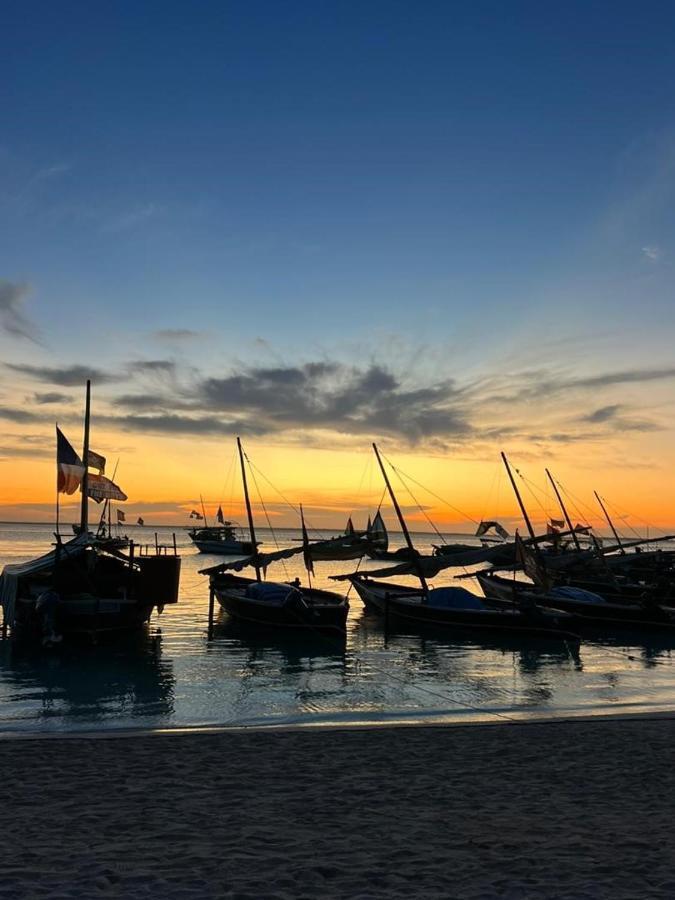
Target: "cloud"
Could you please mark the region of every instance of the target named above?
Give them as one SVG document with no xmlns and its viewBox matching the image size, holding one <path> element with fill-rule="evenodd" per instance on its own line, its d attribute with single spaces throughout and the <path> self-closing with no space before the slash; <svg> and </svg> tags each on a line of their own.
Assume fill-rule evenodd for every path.
<svg viewBox="0 0 675 900">
<path fill-rule="evenodd" d="M 174 361 L 163 359 L 159 360 L 148 360 L 134 361 L 129 364 L 129 369 L 134 373 L 149 373 L 153 374 L 160 373 L 167 373 L 174 374 L 176 366 Z"/>
<path fill-rule="evenodd" d="M 37 392 L 33 394 L 33 402 L 34 402 L 40 405 L 62 403 L 70 403 L 73 399 L 68 395 L 57 392 L 49 392 L 41 393 Z"/>
<path fill-rule="evenodd" d="M 160 341 L 177 342 L 187 342 L 204 336 L 202 332 L 196 331 L 189 329 L 175 329 L 169 328 L 157 330 L 151 334 L 153 338 Z"/>
<path fill-rule="evenodd" d="M 658 261 L 661 258 L 662 254 L 661 248 L 655 245 L 645 246 L 641 248 L 643 254 L 649 261 L 654 262 Z"/>
<path fill-rule="evenodd" d="M 43 421 L 45 416 L 22 408 L 16 408 L 4 406 L 0 406 L 0 418 L 18 423 L 29 423 Z"/>
<path fill-rule="evenodd" d="M 123 376 L 82 365 L 76 365 L 60 367 L 38 366 L 23 364 L 4 364 L 11 370 L 45 383 L 59 385 L 65 387 L 83 386 L 87 379 L 99 384 L 121 381 Z"/>
<path fill-rule="evenodd" d="M 104 224 L 103 231 L 109 233 L 117 233 L 132 229 L 154 217 L 159 211 L 158 207 L 153 203 L 148 203 L 139 205 L 128 211 L 113 217 Z"/>
<path fill-rule="evenodd" d="M 37 329 L 24 314 L 22 308 L 25 300 L 30 292 L 29 284 L 12 282 L 0 278 L 0 326 L 10 334 L 39 343 Z"/>
<path fill-rule="evenodd" d="M 608 421 L 616 416 L 622 408 L 622 404 L 615 404 L 596 409 L 595 411 L 582 418 L 582 421 L 588 422 L 594 424 L 607 422 Z"/>
</svg>

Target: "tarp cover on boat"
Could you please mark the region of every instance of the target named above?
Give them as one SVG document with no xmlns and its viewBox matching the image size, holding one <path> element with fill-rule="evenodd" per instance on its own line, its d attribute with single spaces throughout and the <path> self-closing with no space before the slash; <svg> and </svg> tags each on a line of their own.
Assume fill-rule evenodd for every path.
<svg viewBox="0 0 675 900">
<path fill-rule="evenodd" d="M 41 557 L 22 563 L 11 564 L 5 566 L 0 577 L 0 604 L 3 610 L 4 621 L 12 623 L 14 619 L 15 605 L 19 578 L 52 569 L 56 562 L 57 548 Z M 82 534 L 61 545 L 59 552 L 62 557 L 79 555 L 88 546 L 94 542 L 89 534 Z"/>
<path fill-rule="evenodd" d="M 461 587 L 440 587 L 429 591 L 427 598 L 427 605 L 435 608 L 456 609 L 470 609 L 477 610 L 484 609 L 485 606 L 480 597 Z"/>
<path fill-rule="evenodd" d="M 271 582 L 257 582 L 248 586 L 246 590 L 246 596 L 251 599 L 268 602 L 272 605 L 282 606 L 291 593 L 296 590 L 288 584 Z"/>
<path fill-rule="evenodd" d="M 549 592 L 551 596 L 560 598 L 589 603 L 599 604 L 603 604 L 608 602 L 605 598 L 595 593 L 579 588 L 568 586 L 560 586 L 552 588 Z"/>
</svg>

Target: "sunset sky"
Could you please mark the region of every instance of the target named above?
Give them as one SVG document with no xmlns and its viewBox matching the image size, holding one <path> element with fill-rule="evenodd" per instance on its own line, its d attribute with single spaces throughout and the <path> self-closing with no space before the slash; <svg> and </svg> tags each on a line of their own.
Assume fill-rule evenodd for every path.
<svg viewBox="0 0 675 900">
<path fill-rule="evenodd" d="M 183 523 L 201 495 L 241 517 L 241 493 L 233 466 L 237 433 L 255 465 L 293 504 L 303 501 L 314 524 L 342 526 L 349 512 L 364 519 L 382 495 L 369 444 L 375 439 L 394 463 L 438 496 L 412 488 L 439 527 L 464 531 L 485 515 L 516 524 L 516 508 L 498 458 L 502 448 L 537 489 L 525 497 L 539 521 L 554 509 L 543 471 L 547 464 L 595 519 L 594 487 L 633 525 L 675 526 L 675 55 L 672 51 L 673 4 L 372 2 L 9 3 L 0 32 L 0 420 L 0 520 L 50 521 L 54 508 L 54 422 L 80 449 L 85 378 L 93 381 L 92 447 L 118 466 L 129 512 L 155 522 Z M 269 484 L 259 482 L 276 522 L 298 524 Z M 401 487 L 402 505 L 415 505 Z"/>
</svg>

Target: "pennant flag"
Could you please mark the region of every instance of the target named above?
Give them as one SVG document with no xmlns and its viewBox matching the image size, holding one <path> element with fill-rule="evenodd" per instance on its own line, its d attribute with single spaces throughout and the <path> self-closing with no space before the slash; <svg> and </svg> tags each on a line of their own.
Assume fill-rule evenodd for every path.
<svg viewBox="0 0 675 900">
<path fill-rule="evenodd" d="M 126 494 L 113 482 L 105 476 L 90 473 L 88 477 L 88 496 L 98 503 L 106 499 L 125 501 L 128 499 Z"/>
<path fill-rule="evenodd" d="M 563 528 L 565 524 L 564 520 L 555 519 L 551 518 L 550 521 L 551 526 L 552 526 L 559 529 Z"/>
<path fill-rule="evenodd" d="M 105 471 L 106 459 L 101 455 L 89 449 L 87 459 L 87 463 L 88 467 L 98 469 L 99 474 L 103 475 Z"/>
<path fill-rule="evenodd" d="M 300 509 L 301 511 L 302 537 L 303 545 L 303 557 L 305 567 L 309 574 L 314 574 L 313 561 L 309 544 L 309 540 L 305 524 L 304 516 L 301 505 Z"/>
<path fill-rule="evenodd" d="M 140 516 L 137 521 L 137 524 L 140 526 L 144 526 L 144 521 Z"/>
<path fill-rule="evenodd" d="M 509 536 L 507 531 L 498 521 L 481 521 L 478 526 L 475 536 L 481 536 L 487 533 L 490 529 L 494 529 L 505 541 Z"/>
<path fill-rule="evenodd" d="M 224 524 L 224 517 L 223 515 L 222 508 L 219 504 L 219 507 L 217 513 L 217 520 L 220 524 Z"/>
<path fill-rule="evenodd" d="M 515 536 L 516 558 L 522 567 L 526 575 L 533 581 L 535 585 L 546 591 L 550 590 L 551 586 L 551 581 L 545 568 L 541 563 L 539 556 L 524 544 L 517 531 Z"/>
<path fill-rule="evenodd" d="M 57 492 L 70 495 L 76 492 L 80 486 L 85 470 L 83 463 L 74 449 L 57 426 L 56 430 L 57 444 Z"/>
<path fill-rule="evenodd" d="M 124 522 L 125 520 L 125 514 L 122 510 L 118 509 L 117 509 L 116 513 L 118 522 Z"/>
</svg>

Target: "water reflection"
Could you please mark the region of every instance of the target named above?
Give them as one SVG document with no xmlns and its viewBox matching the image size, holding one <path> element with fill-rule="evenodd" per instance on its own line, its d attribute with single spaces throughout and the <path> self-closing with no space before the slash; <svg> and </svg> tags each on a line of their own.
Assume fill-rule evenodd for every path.
<svg viewBox="0 0 675 900">
<path fill-rule="evenodd" d="M 161 658 L 161 635 L 143 632 L 126 641 L 100 645 L 64 646 L 54 653 L 46 653 L 41 649 L 6 641 L 0 642 L 0 704 L 13 703 L 12 707 L 6 708 L 5 721 L 20 720 L 26 717 L 50 719 L 82 719 L 94 723 L 116 718 L 169 716 L 173 711 L 175 681 L 170 661 Z"/>
</svg>

